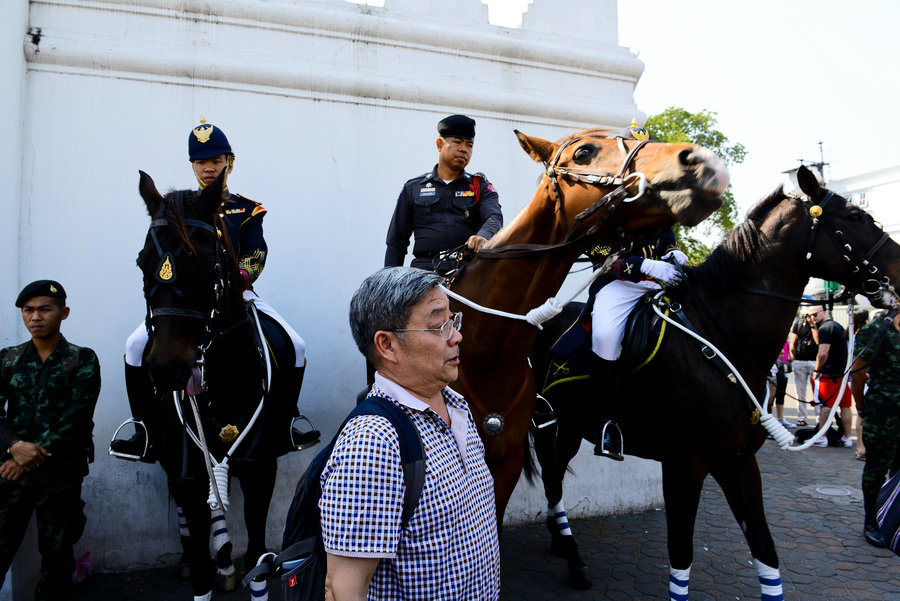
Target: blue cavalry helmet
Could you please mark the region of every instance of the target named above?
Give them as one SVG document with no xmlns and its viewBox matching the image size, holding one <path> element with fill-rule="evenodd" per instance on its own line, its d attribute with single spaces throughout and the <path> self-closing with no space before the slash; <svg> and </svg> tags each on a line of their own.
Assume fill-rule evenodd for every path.
<svg viewBox="0 0 900 601">
<path fill-rule="evenodd" d="M 634 139 L 639 141 L 650 140 L 649 134 L 645 128 L 638 126 L 635 119 L 633 119 L 631 125 L 622 130 L 621 137 L 628 139 Z"/>
<path fill-rule="evenodd" d="M 211 124 L 202 121 L 201 124 L 193 128 L 189 134 L 188 144 L 189 154 L 189 160 L 208 159 L 222 154 L 234 156 L 231 146 L 224 132 L 219 128 Z"/>
</svg>

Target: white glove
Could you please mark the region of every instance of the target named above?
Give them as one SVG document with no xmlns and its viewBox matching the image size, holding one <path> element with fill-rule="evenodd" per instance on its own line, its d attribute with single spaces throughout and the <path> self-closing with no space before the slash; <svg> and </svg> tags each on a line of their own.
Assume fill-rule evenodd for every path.
<svg viewBox="0 0 900 601">
<path fill-rule="evenodd" d="M 677 284 L 681 279 L 681 275 L 675 266 L 667 262 L 649 259 L 644 259 L 641 264 L 640 271 L 650 277 L 670 285 Z"/>
<path fill-rule="evenodd" d="M 662 260 L 666 260 L 670 258 L 674 258 L 680 265 L 685 265 L 689 260 L 686 254 L 681 251 L 682 250 L 674 249 L 663 255 Z"/>
</svg>

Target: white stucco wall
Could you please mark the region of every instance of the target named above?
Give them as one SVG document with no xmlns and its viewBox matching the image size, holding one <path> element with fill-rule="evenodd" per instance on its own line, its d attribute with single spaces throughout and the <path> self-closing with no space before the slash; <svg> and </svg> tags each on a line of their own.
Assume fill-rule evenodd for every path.
<svg viewBox="0 0 900 601">
<path fill-rule="evenodd" d="M 436 121 L 458 111 L 476 118 L 478 136 L 470 171 L 484 171 L 499 190 L 507 222 L 533 196 L 540 169 L 518 147 L 512 128 L 552 140 L 587 125 L 623 126 L 642 115 L 633 103 L 633 90 L 644 66 L 617 43 L 616 0 L 594 0 L 587 11 L 579 0 L 536 0 L 518 31 L 488 25 L 487 7 L 478 0 L 454 0 L 452 20 L 443 0 L 388 0 L 382 9 L 336 0 L 91 0 L 17 1 L 4 11 L 4 48 L 0 61 L 2 121 L 0 203 L 6 214 L 0 243 L 13 260 L 0 263 L 4 284 L 0 298 L 0 338 L 5 346 L 27 337 L 11 306 L 20 287 L 35 278 L 56 278 L 66 286 L 73 312 L 62 330 L 71 341 L 96 349 L 102 365 L 103 387 L 95 415 L 97 459 L 83 488 L 89 522 L 76 554 L 90 550 L 96 568 L 110 570 L 172 563 L 178 548 L 175 520 L 160 466 L 127 463 L 105 455 L 114 428 L 128 415 L 122 371 L 123 341 L 144 316 L 140 274 L 133 264 L 149 222 L 137 190 L 139 168 L 152 176 L 161 190 L 195 186 L 186 155 L 186 135 L 202 116 L 225 130 L 238 156 L 230 188 L 262 203 L 270 211 L 264 225 L 271 255 L 257 289 L 307 340 L 309 364 L 300 404 L 329 438 L 364 384 L 364 365 L 349 336 L 346 313 L 350 296 L 362 279 L 382 265 L 386 230 L 401 183 L 435 164 Z M 568 478 L 568 504 L 573 515 L 642 509 L 661 504 L 658 465 L 633 459 L 620 464 L 593 458 L 588 450 L 575 464 L 577 476 Z M 315 450 L 283 457 L 269 524 L 269 545 L 275 547 L 296 479 Z M 506 515 L 510 522 L 536 519 L 545 508 L 541 491 L 520 485 Z M 231 524 L 241 513 L 240 494 L 235 495 Z M 40 40 L 23 34 L 40 28 Z M 238 534 L 235 549 L 243 551 L 244 539 Z"/>
</svg>

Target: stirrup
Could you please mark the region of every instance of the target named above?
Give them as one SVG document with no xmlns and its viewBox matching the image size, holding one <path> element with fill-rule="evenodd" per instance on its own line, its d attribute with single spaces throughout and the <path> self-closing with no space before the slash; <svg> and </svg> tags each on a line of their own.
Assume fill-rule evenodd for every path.
<svg viewBox="0 0 900 601">
<path fill-rule="evenodd" d="M 143 461 L 147 456 L 149 448 L 149 433 L 145 423 L 141 420 L 137 420 L 133 418 L 129 418 L 122 423 L 115 431 L 108 447 L 108 454 L 111 456 L 131 461 Z M 118 435 L 122 428 L 132 423 L 135 427 L 135 434 L 137 434 L 138 426 L 143 429 L 144 437 L 144 449 L 141 455 L 137 455 L 113 450 L 112 443 L 118 441 Z"/>
<path fill-rule="evenodd" d="M 557 416 L 552 406 L 546 398 L 539 394 L 536 395 L 536 400 L 541 402 L 545 405 L 546 409 L 538 409 L 537 404 L 533 412 L 531 422 L 533 427 L 539 430 L 555 424 L 557 423 Z"/>
<path fill-rule="evenodd" d="M 598 456 L 603 456 L 618 461 L 624 461 L 623 438 L 621 431 L 618 426 L 614 421 L 610 420 L 605 424 L 601 433 L 600 440 L 594 447 L 594 454 Z"/>
<path fill-rule="evenodd" d="M 297 417 L 293 418 L 291 422 L 290 434 L 292 444 L 296 450 L 303 450 L 311 447 L 320 442 L 320 431 L 314 425 L 309 418 L 301 414 Z"/>
</svg>

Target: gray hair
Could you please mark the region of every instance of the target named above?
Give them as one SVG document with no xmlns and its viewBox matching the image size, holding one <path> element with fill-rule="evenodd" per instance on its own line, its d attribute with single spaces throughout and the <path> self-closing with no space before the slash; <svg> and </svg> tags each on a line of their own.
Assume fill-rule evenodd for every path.
<svg viewBox="0 0 900 601">
<path fill-rule="evenodd" d="M 441 277 L 435 273 L 411 267 L 391 267 L 382 269 L 365 279 L 350 301 L 349 320 L 352 335 L 357 346 L 361 353 L 374 363 L 374 336 L 377 331 L 389 331 L 405 328 L 409 321 L 412 308 L 424 299 L 427 294 L 441 283 Z"/>
</svg>

